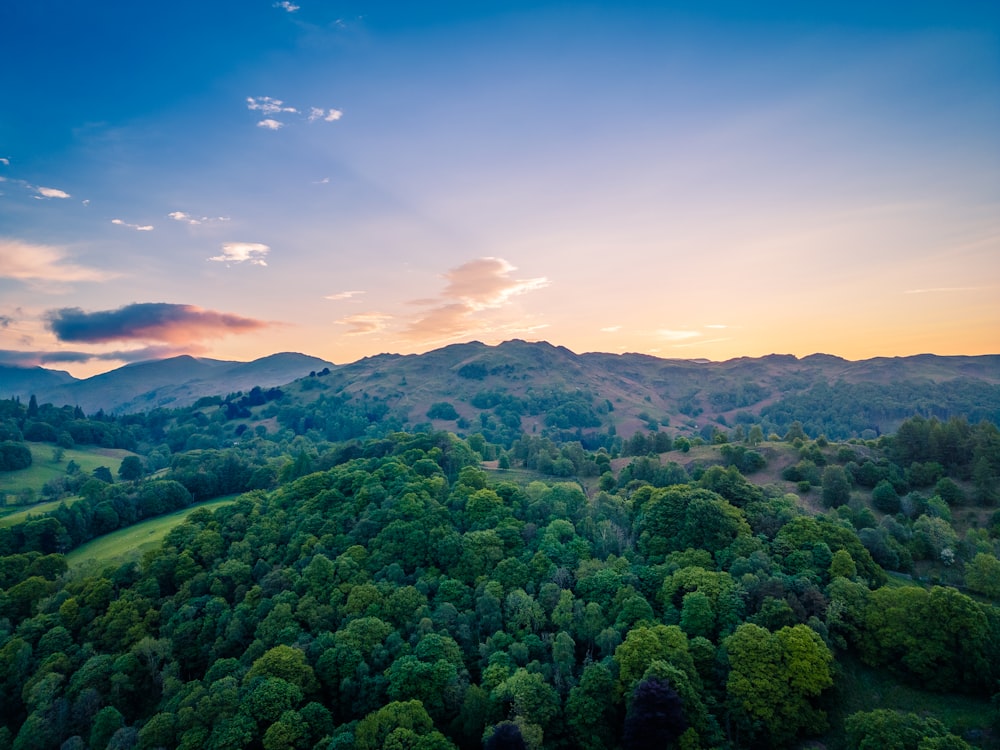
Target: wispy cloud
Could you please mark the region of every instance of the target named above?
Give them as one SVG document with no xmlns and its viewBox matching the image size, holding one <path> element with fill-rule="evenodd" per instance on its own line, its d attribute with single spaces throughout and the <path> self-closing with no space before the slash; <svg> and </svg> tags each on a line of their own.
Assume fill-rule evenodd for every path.
<svg viewBox="0 0 1000 750">
<path fill-rule="evenodd" d="M 517 269 L 504 259 L 493 257 L 474 259 L 457 267 L 442 275 L 449 282 L 440 296 L 432 300 L 415 300 L 413 304 L 433 306 L 409 325 L 403 334 L 413 338 L 439 338 L 472 333 L 483 330 L 484 323 L 475 319 L 475 314 L 485 310 L 499 308 L 507 304 L 512 298 L 549 285 L 548 278 L 519 279 L 511 278 L 510 273 Z"/>
<path fill-rule="evenodd" d="M 59 247 L 30 243 L 15 239 L 0 238 L 0 277 L 31 283 L 60 282 L 97 282 L 104 281 L 117 275 L 73 263 L 68 259 L 66 251 Z"/>
<path fill-rule="evenodd" d="M 298 111 L 295 107 L 285 106 L 284 101 L 263 95 L 262 97 L 246 97 L 248 110 L 259 111 L 266 115 L 284 113 L 297 113 Z"/>
<path fill-rule="evenodd" d="M 623 327 L 620 325 L 614 325 L 612 326 L 604 327 L 600 329 L 600 332 L 609 333 L 614 333 L 619 331 Z"/>
<path fill-rule="evenodd" d="M 285 123 L 269 118 L 257 122 L 258 127 L 271 130 L 278 130 L 283 127 Z"/>
<path fill-rule="evenodd" d="M 5 166 L 9 166 L 10 164 L 10 159 L 5 157 L 0 157 L 0 164 L 4 165 Z"/>
<path fill-rule="evenodd" d="M 681 341 L 698 337 L 702 335 L 700 332 L 691 330 L 683 330 L 661 329 L 657 331 L 657 335 L 662 338 L 671 341 Z"/>
<path fill-rule="evenodd" d="M 154 225 L 141 225 L 125 222 L 124 220 L 116 218 L 111 220 L 112 224 L 123 227 L 133 229 L 137 231 L 150 231 L 154 230 Z"/>
<path fill-rule="evenodd" d="M 926 288 L 912 289 L 904 291 L 905 294 L 949 293 L 981 290 L 985 287 L 973 286 L 969 286 L 967 287 L 944 287 Z"/>
<path fill-rule="evenodd" d="M 61 342 L 104 343 L 118 341 L 154 341 L 172 344 L 184 344 L 208 338 L 217 338 L 228 334 L 250 332 L 266 327 L 268 323 L 258 320 L 183 304 L 159 303 L 135 303 L 112 310 L 88 312 L 76 307 L 51 310 L 45 316 L 47 326 Z"/>
<path fill-rule="evenodd" d="M 231 221 L 229 217 L 209 217 L 205 216 L 197 217 L 182 211 L 174 211 L 166 215 L 172 220 L 192 225 L 198 225 L 210 223 L 218 223 Z"/>
<path fill-rule="evenodd" d="M 730 327 L 724 324 L 706 324 L 704 327 L 707 329 L 726 329 Z"/>
<path fill-rule="evenodd" d="M 46 198 L 68 199 L 72 196 L 68 193 L 60 189 L 45 187 L 37 187 L 36 189 L 40 196 Z"/>
<path fill-rule="evenodd" d="M 234 264 L 247 262 L 253 265 L 266 266 L 267 264 L 265 259 L 271 248 L 267 245 L 259 243 L 233 242 L 222 244 L 222 254 L 208 258 L 209 261 L 222 262 L 227 264 Z"/>
<path fill-rule="evenodd" d="M 288 0 L 283 0 L 283 1 L 274 3 L 273 7 L 276 8 L 282 9 L 290 13 L 294 13 L 299 10 L 300 10 L 300 6 L 293 3 Z"/>
<path fill-rule="evenodd" d="M 392 319 L 393 316 L 377 312 L 350 315 L 335 321 L 338 324 L 348 326 L 347 335 L 362 335 L 376 333 L 384 330 Z"/>
<path fill-rule="evenodd" d="M 352 291 L 346 291 L 324 296 L 324 299 L 335 301 L 350 299 L 363 294 L 366 292 L 359 290 L 354 290 Z"/>
</svg>

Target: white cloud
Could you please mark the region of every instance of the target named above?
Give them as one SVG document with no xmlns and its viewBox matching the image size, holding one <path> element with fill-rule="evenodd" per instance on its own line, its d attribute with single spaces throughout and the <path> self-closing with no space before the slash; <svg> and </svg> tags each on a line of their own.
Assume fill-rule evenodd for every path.
<svg viewBox="0 0 1000 750">
<path fill-rule="evenodd" d="M 87 206 L 91 205 L 90 204 L 90 200 L 89 199 L 85 199 L 81 201 L 82 205 Z"/>
<path fill-rule="evenodd" d="M 230 217 L 210 217 L 206 216 L 196 217 L 183 211 L 174 211 L 166 215 L 170 218 L 176 221 L 192 225 L 199 225 L 209 223 L 226 222 L 230 221 Z"/>
<path fill-rule="evenodd" d="M 310 107 L 310 112 L 307 118 L 309 122 L 314 122 L 321 119 L 326 122 L 333 122 L 342 118 L 343 114 L 342 110 L 332 109 L 327 109 L 315 107 Z"/>
<path fill-rule="evenodd" d="M 620 325 L 614 325 L 606 327 L 600 329 L 601 332 L 610 333 L 618 332 L 623 327 Z"/>
<path fill-rule="evenodd" d="M 53 198 L 66 199 L 71 197 L 71 195 L 64 191 L 59 189 L 44 187 L 38 187 L 37 192 L 42 196 L 46 198 Z"/>
<path fill-rule="evenodd" d="M 298 113 L 297 109 L 293 107 L 285 107 L 283 101 L 270 97 L 265 96 L 261 97 L 246 97 L 248 109 L 256 111 L 260 111 L 264 114 L 293 113 Z"/>
<path fill-rule="evenodd" d="M 672 341 L 680 341 L 698 337 L 702 335 L 702 334 L 696 331 L 682 330 L 660 329 L 657 333 L 660 337 Z"/>
<path fill-rule="evenodd" d="M 271 249 L 268 245 L 257 243 L 234 242 L 222 244 L 222 255 L 207 258 L 211 261 L 222 262 L 227 264 L 248 262 L 253 265 L 266 266 L 265 258 Z"/>
<path fill-rule="evenodd" d="M 324 296 L 324 299 L 333 301 L 346 300 L 365 293 L 364 291 L 356 290 L 351 291 L 346 291 Z"/>
<path fill-rule="evenodd" d="M 293 13 L 300 10 L 300 6 L 296 5 L 288 0 L 282 0 L 284 1 L 274 3 L 273 7 L 283 9 L 289 13 Z"/>
<path fill-rule="evenodd" d="M 0 164 L 2 164 L 5 166 L 9 166 L 10 162 L 9 158 L 4 157 L 0 157 Z"/>
<path fill-rule="evenodd" d="M 277 130 L 283 127 L 284 123 L 270 118 L 259 121 L 256 126 L 263 128 L 271 130 Z"/>
<path fill-rule="evenodd" d="M 175 211 L 168 214 L 168 217 L 176 221 L 184 222 L 190 224 L 200 224 L 200 221 L 181 211 Z"/>
<path fill-rule="evenodd" d="M 35 284 L 49 282 L 74 282 L 78 281 L 95 282 L 104 281 L 117 275 L 79 265 L 68 261 L 66 251 L 60 247 L 34 244 L 16 239 L 0 238 L 0 278 L 13 279 Z"/>
<path fill-rule="evenodd" d="M 116 218 L 111 220 L 111 223 L 116 225 L 121 226 L 139 231 L 154 231 L 154 225 L 139 225 L 125 222 L 121 219 Z"/>
</svg>

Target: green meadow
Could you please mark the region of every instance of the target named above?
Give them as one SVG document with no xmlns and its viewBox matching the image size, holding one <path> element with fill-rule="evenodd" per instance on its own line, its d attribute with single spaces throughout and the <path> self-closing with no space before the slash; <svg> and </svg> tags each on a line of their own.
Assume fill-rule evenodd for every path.
<svg viewBox="0 0 1000 750">
<path fill-rule="evenodd" d="M 88 474 L 100 466 L 105 466 L 116 476 L 122 460 L 133 453 L 122 449 L 95 448 L 81 449 L 63 449 L 60 460 L 56 460 L 58 448 L 50 443 L 30 443 L 26 443 L 32 453 L 32 465 L 26 469 L 0 472 L 0 515 L 24 510 L 26 506 L 11 507 L 17 493 L 26 488 L 33 489 L 39 496 L 44 485 L 49 481 L 66 474 L 67 467 L 70 461 L 75 461 L 82 472 Z"/>
<path fill-rule="evenodd" d="M 199 503 L 168 514 L 147 520 L 93 539 L 68 553 L 65 558 L 71 570 L 78 569 L 88 566 L 101 566 L 109 563 L 137 558 L 160 543 L 170 530 L 182 523 L 193 511 L 204 508 L 211 510 L 233 502 L 239 495 L 228 495 Z"/>
</svg>

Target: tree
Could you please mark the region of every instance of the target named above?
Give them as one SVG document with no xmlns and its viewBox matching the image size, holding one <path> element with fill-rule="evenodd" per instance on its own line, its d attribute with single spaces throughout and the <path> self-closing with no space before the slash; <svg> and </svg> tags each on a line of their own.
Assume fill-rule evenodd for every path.
<svg viewBox="0 0 1000 750">
<path fill-rule="evenodd" d="M 819 732 L 826 728 L 826 714 L 815 706 L 815 699 L 833 683 L 830 665 L 834 658 L 817 633 L 805 625 L 786 626 L 774 633 L 751 623 L 744 623 L 724 643 L 731 667 L 726 685 L 730 708 L 744 729 L 752 736 L 762 735 L 775 745 L 787 745 L 803 732 Z"/>
<path fill-rule="evenodd" d="M 979 553 L 966 565 L 965 574 L 965 584 L 971 590 L 994 599 L 1000 599 L 1000 560 L 987 553 Z"/>
<path fill-rule="evenodd" d="M 875 508 L 885 513 L 890 514 L 898 513 L 901 507 L 901 502 L 896 490 L 892 484 L 886 479 L 882 479 L 877 483 L 872 492 L 872 503 Z"/>
<path fill-rule="evenodd" d="M 667 680 L 653 677 L 644 680 L 638 684 L 633 692 L 631 702 L 624 726 L 623 745 L 626 750 L 658 750 L 671 745 L 689 726 L 684 714 L 681 698 Z"/>
<path fill-rule="evenodd" d="M 144 470 L 141 458 L 138 456 L 130 456 L 124 458 L 118 470 L 118 477 L 124 481 L 137 481 L 143 477 Z"/>
<path fill-rule="evenodd" d="M 915 714 L 883 709 L 877 709 L 872 711 L 855 713 L 846 718 L 845 727 L 849 746 L 861 750 L 930 750 L 934 748 L 953 750 L 973 749 L 959 737 L 949 733 L 946 726 L 932 717 L 922 717 Z M 935 740 L 946 740 L 948 744 L 939 744 Z"/>
<path fill-rule="evenodd" d="M 828 507 L 836 507 L 846 504 L 850 498 L 851 484 L 845 469 L 837 465 L 830 465 L 824 469 L 821 481 L 823 502 Z"/>
</svg>

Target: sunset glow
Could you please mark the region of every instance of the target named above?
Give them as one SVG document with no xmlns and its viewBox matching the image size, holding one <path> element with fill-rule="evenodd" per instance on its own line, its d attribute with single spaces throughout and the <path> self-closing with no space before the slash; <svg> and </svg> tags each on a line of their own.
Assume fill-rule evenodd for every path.
<svg viewBox="0 0 1000 750">
<path fill-rule="evenodd" d="M 65 369 L 82 378 L 138 359 L 184 353 L 244 361 L 279 351 L 302 351 L 340 364 L 382 352 L 416 353 L 458 341 L 548 340 L 576 351 L 642 352 L 668 358 L 712 358 L 824 352 L 852 359 L 917 354 L 1000 353 L 1000 11 L 986 3 L 931 4 L 625 3 L 309 4 L 257 2 L 79 5 L 40 0 L 1 11 L 0 79 L 7 104 L 0 113 L 0 362 Z"/>
</svg>

